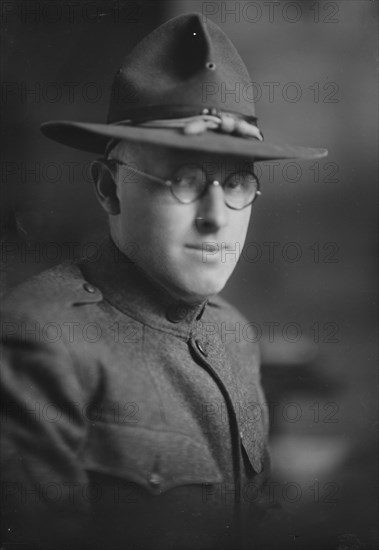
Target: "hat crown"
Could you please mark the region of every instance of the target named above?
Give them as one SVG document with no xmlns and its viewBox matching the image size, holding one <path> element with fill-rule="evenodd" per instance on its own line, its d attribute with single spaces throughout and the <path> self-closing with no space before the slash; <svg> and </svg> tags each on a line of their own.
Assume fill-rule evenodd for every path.
<svg viewBox="0 0 379 550">
<path fill-rule="evenodd" d="M 250 159 L 321 158 L 327 155 L 327 150 L 262 143 L 262 135 L 258 127 L 251 95 L 253 85 L 245 65 L 231 41 L 215 23 L 204 19 L 199 13 L 190 13 L 171 19 L 145 37 L 126 58 L 113 83 L 107 124 L 69 121 L 52 121 L 42 124 L 41 129 L 46 136 L 73 147 L 102 154 L 107 151 L 111 140 L 127 140 L 153 144 L 185 150 L 199 151 Z"/>
<path fill-rule="evenodd" d="M 218 26 L 209 20 L 205 21 L 201 14 L 194 13 L 179 16 L 165 23 L 146 36 L 129 54 L 114 79 L 107 123 L 112 123 L 130 119 L 137 122 L 150 119 L 167 118 L 184 115 L 199 114 L 203 108 L 212 108 L 217 110 L 237 113 L 244 116 L 255 116 L 254 104 L 243 92 L 250 83 L 250 79 L 247 69 L 233 44 Z"/>
</svg>

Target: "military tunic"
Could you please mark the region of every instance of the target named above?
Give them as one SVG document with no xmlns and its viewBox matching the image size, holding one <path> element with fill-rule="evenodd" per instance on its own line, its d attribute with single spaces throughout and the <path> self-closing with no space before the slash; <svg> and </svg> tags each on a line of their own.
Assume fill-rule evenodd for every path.
<svg viewBox="0 0 379 550">
<path fill-rule="evenodd" d="M 175 300 L 149 280 L 130 259 L 119 253 L 112 241 L 107 240 L 95 258 L 59 265 L 31 279 L 10 293 L 3 305 L 2 342 L 3 441 L 2 445 L 4 526 L 6 540 L 35 548 L 170 549 L 254 548 L 252 541 L 265 510 L 263 488 L 269 472 L 267 445 L 267 414 L 260 382 L 259 354 L 247 321 L 219 296 L 204 303 L 189 305 Z"/>
</svg>

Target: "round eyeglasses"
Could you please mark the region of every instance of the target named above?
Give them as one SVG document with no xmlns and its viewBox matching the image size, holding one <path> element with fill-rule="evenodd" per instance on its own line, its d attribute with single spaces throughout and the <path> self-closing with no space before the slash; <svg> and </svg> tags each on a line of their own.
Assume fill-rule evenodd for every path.
<svg viewBox="0 0 379 550">
<path fill-rule="evenodd" d="M 207 190 L 210 185 L 218 186 L 221 185 L 224 192 L 224 201 L 227 207 L 234 210 L 241 210 L 251 205 L 254 201 L 262 193 L 259 189 L 259 181 L 255 173 L 244 170 L 232 173 L 226 178 L 222 184 L 217 180 L 210 180 L 200 166 L 192 164 L 180 167 L 169 180 L 165 180 L 137 169 L 129 164 L 116 159 L 108 159 L 107 162 L 111 164 L 125 166 L 132 171 L 149 179 L 167 186 L 176 200 L 183 204 L 189 204 L 196 201 L 206 194 Z"/>
</svg>

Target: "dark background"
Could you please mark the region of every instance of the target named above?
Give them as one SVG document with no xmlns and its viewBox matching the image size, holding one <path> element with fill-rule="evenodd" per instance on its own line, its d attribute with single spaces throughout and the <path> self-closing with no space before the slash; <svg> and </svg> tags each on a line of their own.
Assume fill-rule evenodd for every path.
<svg viewBox="0 0 379 550">
<path fill-rule="evenodd" d="M 316 162 L 287 162 L 259 164 L 263 196 L 255 203 L 245 251 L 224 293 L 255 325 L 262 349 L 263 380 L 271 414 L 271 443 L 275 494 L 294 519 L 290 537 L 296 549 L 313 542 L 315 548 L 377 548 L 377 318 L 376 314 L 377 248 L 377 2 L 369 0 L 327 2 L 202 2 L 198 1 L 98 2 L 70 2 L 2 2 L 1 107 L 2 122 L 1 173 L 2 224 L 1 279 L 3 291 L 54 263 L 81 253 L 105 230 L 105 219 L 92 192 L 87 166 L 93 156 L 47 141 L 39 131 L 40 122 L 53 119 L 105 121 L 112 77 L 129 49 L 152 29 L 170 17 L 190 11 L 203 12 L 226 31 L 241 54 L 256 85 L 258 118 L 266 141 L 329 148 L 329 157 Z"/>
</svg>

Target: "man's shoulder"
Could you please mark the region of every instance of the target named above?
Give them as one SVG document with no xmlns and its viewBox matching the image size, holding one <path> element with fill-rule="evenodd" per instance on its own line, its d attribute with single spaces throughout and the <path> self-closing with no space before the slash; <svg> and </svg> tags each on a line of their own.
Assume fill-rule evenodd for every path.
<svg viewBox="0 0 379 550">
<path fill-rule="evenodd" d="M 86 281 L 79 266 L 72 262 L 65 262 L 44 271 L 32 277 L 9 291 L 2 299 L 1 309 L 5 317 L 9 316 L 14 318 L 31 315 L 35 317 L 51 314 L 58 315 L 77 305 L 96 303 L 102 300 L 102 293 Z"/>
</svg>

